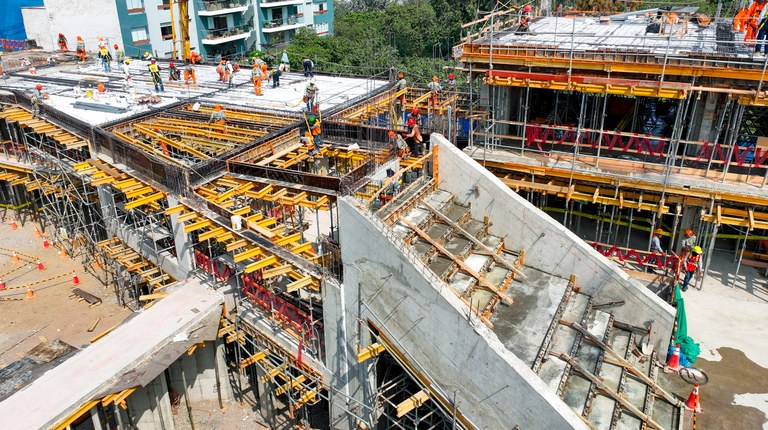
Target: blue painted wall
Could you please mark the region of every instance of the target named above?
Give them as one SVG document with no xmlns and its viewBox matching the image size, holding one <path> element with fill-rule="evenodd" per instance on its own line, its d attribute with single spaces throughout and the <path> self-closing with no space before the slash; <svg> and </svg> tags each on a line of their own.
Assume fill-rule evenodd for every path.
<svg viewBox="0 0 768 430">
<path fill-rule="evenodd" d="M 25 40 L 26 36 L 21 9 L 22 7 L 43 6 L 43 0 L 0 0 L 0 38 L 14 40 Z"/>
<path fill-rule="evenodd" d="M 141 12 L 128 13 L 126 0 L 115 0 L 119 19 L 121 27 L 121 35 L 126 46 L 122 47 L 127 57 L 139 57 L 145 52 L 153 52 L 151 43 L 139 44 L 133 44 L 132 33 L 132 28 L 144 27 L 148 29 L 148 24 L 146 14 Z M 145 7 L 148 2 L 145 0 Z"/>
</svg>

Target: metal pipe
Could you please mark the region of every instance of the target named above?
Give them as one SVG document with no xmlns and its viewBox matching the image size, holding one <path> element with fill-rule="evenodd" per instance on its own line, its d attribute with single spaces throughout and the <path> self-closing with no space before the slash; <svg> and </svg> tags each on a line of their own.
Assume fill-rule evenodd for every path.
<svg viewBox="0 0 768 430">
<path fill-rule="evenodd" d="M 744 252 L 749 235 L 749 227 L 746 230 L 744 239 L 742 243 L 741 250 L 738 255 L 738 261 L 733 281 L 730 286 L 732 288 L 734 287 L 737 280 L 744 253 Z M 703 279 L 702 282 L 703 284 Z"/>
<path fill-rule="evenodd" d="M 195 430 L 194 420 L 193 419 L 191 406 L 189 401 L 187 380 L 186 380 L 183 362 L 179 360 L 179 364 L 181 369 L 181 373 L 184 390 L 184 397 L 190 423 L 191 430 Z"/>
</svg>

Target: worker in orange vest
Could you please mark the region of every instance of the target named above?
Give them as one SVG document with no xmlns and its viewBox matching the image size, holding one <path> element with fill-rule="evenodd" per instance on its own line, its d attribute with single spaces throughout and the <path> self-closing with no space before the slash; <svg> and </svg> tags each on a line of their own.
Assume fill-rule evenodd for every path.
<svg viewBox="0 0 768 430">
<path fill-rule="evenodd" d="M 683 282 L 681 286 L 681 291 L 687 291 L 688 285 L 693 275 L 698 271 L 700 275 L 702 272 L 700 265 L 702 250 L 701 246 L 694 246 L 691 251 L 691 252 L 686 258 L 684 262 L 684 266 L 685 274 Z"/>
<path fill-rule="evenodd" d="M 226 134 L 226 115 L 222 108 L 221 104 L 217 104 L 214 108 L 214 112 L 210 115 L 209 123 L 215 123 L 220 126 L 224 127 L 222 133 Z"/>
<path fill-rule="evenodd" d="M 193 64 L 202 63 L 202 59 L 198 53 L 196 52 L 192 52 L 191 51 L 189 60 L 191 64 Z"/>
<path fill-rule="evenodd" d="M 81 36 L 77 36 L 76 54 L 80 57 L 81 62 L 84 63 L 86 58 L 86 53 L 84 41 L 82 37 Z"/>
<path fill-rule="evenodd" d="M 437 107 L 438 103 L 438 96 L 442 91 L 442 87 L 439 83 L 438 77 L 433 75 L 432 81 L 427 85 L 431 92 L 431 96 L 428 104 L 432 107 Z"/>
<path fill-rule="evenodd" d="M 68 51 L 67 42 L 67 40 L 63 33 L 59 33 L 58 36 L 58 43 L 59 47 L 62 52 Z"/>
<path fill-rule="evenodd" d="M 745 41 L 750 41 L 755 39 L 758 35 L 760 22 L 762 19 L 764 14 L 763 12 L 766 4 L 766 0 L 756 0 L 748 8 L 744 18 L 747 24 L 745 39 Z"/>
<path fill-rule="evenodd" d="M 196 79 L 195 70 L 192 64 L 186 64 L 184 71 L 185 83 L 187 85 L 189 85 L 189 80 L 192 79 L 194 85 L 196 85 Z"/>
<path fill-rule="evenodd" d="M 252 79 L 254 87 L 254 91 L 257 96 L 262 96 L 262 81 L 264 78 L 262 70 L 258 63 L 254 63 L 252 70 Z"/>
<path fill-rule="evenodd" d="M 216 71 L 219 75 L 219 79 L 218 80 L 222 82 L 226 82 L 225 75 L 225 65 L 226 61 L 225 60 L 221 60 L 219 65 L 217 66 Z"/>
<path fill-rule="evenodd" d="M 321 121 L 313 115 L 310 115 L 307 119 L 307 123 L 314 142 L 317 145 L 322 145 L 322 139 L 321 135 L 322 131 L 321 126 Z"/>
</svg>

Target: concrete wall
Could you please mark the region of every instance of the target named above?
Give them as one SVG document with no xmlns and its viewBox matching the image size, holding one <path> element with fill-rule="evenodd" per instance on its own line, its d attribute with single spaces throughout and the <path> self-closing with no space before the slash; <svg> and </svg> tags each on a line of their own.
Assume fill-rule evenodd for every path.
<svg viewBox="0 0 768 430">
<path fill-rule="evenodd" d="M 494 222 L 489 229 L 492 234 L 504 238 L 507 249 L 525 249 L 525 265 L 567 279 L 574 273 L 577 277 L 577 283 L 583 292 L 594 297 L 597 304 L 623 300 L 625 305 L 611 309 L 617 320 L 641 326 L 653 321 L 654 337 L 653 341 L 658 346 L 665 346 L 672 331 L 675 315 L 674 309 L 595 250 L 561 224 L 510 189 L 497 178 L 438 134 L 431 134 L 432 145 L 439 145 L 438 165 L 440 174 L 440 188 L 453 193 L 460 204 L 470 204 L 473 218 L 478 219 L 488 216 Z"/>
<path fill-rule="evenodd" d="M 38 45 L 46 49 L 58 49 L 57 40 L 58 31 L 54 36 L 51 30 L 47 15 L 47 10 L 43 7 L 26 7 L 21 9 L 23 19 L 26 33 L 28 38 L 36 41 Z M 52 39 L 55 35 L 57 39 Z"/>
<path fill-rule="evenodd" d="M 423 264 L 403 252 L 403 244 L 390 241 L 381 225 L 375 224 L 351 204 L 348 198 L 339 201 L 340 222 L 344 227 L 341 232 L 341 244 L 345 281 L 340 289 L 324 289 L 324 301 L 328 366 L 338 378 L 333 383 L 338 389 L 372 406 L 372 397 L 366 381 L 373 379 L 370 370 L 372 359 L 359 365 L 355 359 L 358 337 L 362 348 L 371 338 L 364 323 L 358 335 L 357 319 L 373 321 L 408 357 L 410 363 L 433 382 L 433 387 L 450 400 L 456 392 L 458 408 L 478 428 L 510 429 L 514 427 L 551 429 L 586 428 L 583 422 L 523 363 L 502 345 L 494 333 L 476 319 L 468 321 L 469 310 L 444 283 L 433 276 Z M 333 428 L 350 428 L 347 422 L 338 419 L 341 407 L 332 409 L 331 424 Z M 357 407 L 359 414 L 367 410 Z"/>
<path fill-rule="evenodd" d="M 25 28 L 28 34 L 41 34 L 37 44 L 48 50 L 58 49 L 58 45 L 54 45 L 60 32 L 67 37 L 70 50 L 74 51 L 76 44 L 76 37 L 79 35 L 83 37 L 88 51 L 97 51 L 98 38 L 101 37 L 108 41 L 110 46 L 116 43 L 123 47 L 123 41 L 115 2 L 109 1 L 95 2 L 91 0 L 45 0 L 45 13 L 44 17 L 39 13 L 26 14 L 23 10 Z M 48 36 L 44 37 L 42 33 L 45 29 L 46 19 L 49 23 Z"/>
<path fill-rule="evenodd" d="M 219 341 L 214 343 L 206 343 L 205 347 L 196 349 L 192 355 L 183 355 L 169 367 L 171 387 L 180 395 L 184 394 L 183 381 L 185 377 L 188 385 L 187 390 L 191 402 L 202 400 L 217 400 L 219 386 L 223 402 L 233 400 L 233 390 L 228 381 L 224 353 L 224 345 Z M 214 362 L 219 368 L 219 380 L 217 380 Z M 218 355 L 214 360 L 214 354 Z M 184 374 L 182 378 L 182 367 Z"/>
<path fill-rule="evenodd" d="M 159 429 L 174 430 L 174 425 L 169 396 L 164 373 L 162 373 L 145 387 L 140 387 L 127 398 L 128 410 L 135 425 L 140 429 Z M 122 422 L 126 423 L 125 418 Z"/>
</svg>

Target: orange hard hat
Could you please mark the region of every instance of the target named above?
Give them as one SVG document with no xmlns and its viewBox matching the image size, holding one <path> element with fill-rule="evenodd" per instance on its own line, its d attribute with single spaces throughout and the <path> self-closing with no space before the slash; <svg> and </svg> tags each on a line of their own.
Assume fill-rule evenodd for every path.
<svg viewBox="0 0 768 430">
<path fill-rule="evenodd" d="M 101 36 L 100 38 L 99 36 L 98 41 L 100 41 L 100 42 L 104 40 Z"/>
<path fill-rule="evenodd" d="M 77 36 L 77 40 L 79 41 L 83 41 L 82 37 L 81 36 Z"/>
<path fill-rule="evenodd" d="M 37 84 L 36 87 L 36 89 L 40 90 L 44 87 L 40 84 Z"/>
<path fill-rule="evenodd" d="M 114 49 L 118 49 L 118 45 L 116 44 L 114 44 Z"/>
<path fill-rule="evenodd" d="M 438 81 L 438 77 L 437 76 L 433 76 L 432 80 L 436 82 Z"/>
<path fill-rule="evenodd" d="M 220 63 L 221 64 L 226 64 L 226 60 L 222 59 Z"/>
<path fill-rule="evenodd" d="M 222 108 L 223 107 L 219 104 L 216 104 L 214 108 L 216 111 L 220 111 Z"/>
<path fill-rule="evenodd" d="M 253 66 L 253 68 L 258 68 L 259 66 L 259 64 L 258 63 L 254 63 Z"/>
<path fill-rule="evenodd" d="M 396 133 L 394 131 L 390 130 L 388 131 L 388 135 L 390 138 L 394 138 L 396 135 Z"/>
<path fill-rule="evenodd" d="M 690 229 L 686 229 L 684 232 L 684 233 L 686 236 L 690 236 L 693 235 L 693 231 Z"/>
<path fill-rule="evenodd" d="M 266 63 L 265 63 L 261 65 L 261 69 L 263 70 L 267 70 L 268 67 Z"/>
<path fill-rule="evenodd" d="M 664 234 L 664 230 L 660 228 L 656 230 L 655 229 L 655 233 L 659 235 Z"/>
</svg>

